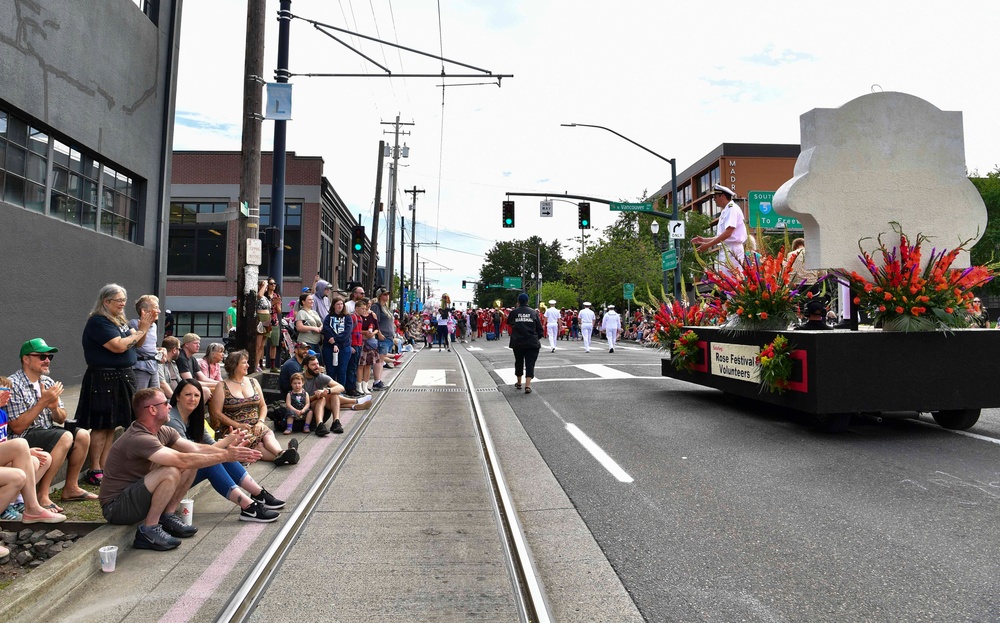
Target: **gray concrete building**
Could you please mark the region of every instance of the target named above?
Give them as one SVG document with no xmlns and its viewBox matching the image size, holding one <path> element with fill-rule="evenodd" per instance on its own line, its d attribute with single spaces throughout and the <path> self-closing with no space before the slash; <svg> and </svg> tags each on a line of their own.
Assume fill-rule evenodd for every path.
<svg viewBox="0 0 1000 623">
<path fill-rule="evenodd" d="M 0 299 L 0 358 L 8 363 L 0 372 L 6 374 L 18 367 L 18 347 L 24 340 L 39 336 L 61 349 L 53 373 L 66 383 L 77 383 L 85 370 L 81 344 L 82 330 L 101 286 L 114 282 L 126 287 L 130 302 L 145 292 L 163 296 L 166 286 L 166 227 L 181 6 L 181 0 L 87 0 L 79 3 L 62 0 L 0 0 L 0 237 L 4 294 Z M 136 316 L 130 304 L 126 310 L 130 317 Z"/>
</svg>

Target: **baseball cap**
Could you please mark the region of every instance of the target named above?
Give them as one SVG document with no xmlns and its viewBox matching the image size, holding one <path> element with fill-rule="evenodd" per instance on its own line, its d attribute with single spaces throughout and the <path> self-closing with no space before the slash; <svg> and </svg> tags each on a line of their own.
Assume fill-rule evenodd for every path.
<svg viewBox="0 0 1000 623">
<path fill-rule="evenodd" d="M 301 341 L 294 344 L 295 348 L 302 348 L 302 347 L 306 348 L 310 347 L 308 343 L 302 342 Z"/>
<path fill-rule="evenodd" d="M 20 350 L 20 356 L 24 356 L 33 353 L 57 353 L 58 349 L 54 347 L 50 347 L 42 338 L 33 338 L 23 343 Z"/>
</svg>

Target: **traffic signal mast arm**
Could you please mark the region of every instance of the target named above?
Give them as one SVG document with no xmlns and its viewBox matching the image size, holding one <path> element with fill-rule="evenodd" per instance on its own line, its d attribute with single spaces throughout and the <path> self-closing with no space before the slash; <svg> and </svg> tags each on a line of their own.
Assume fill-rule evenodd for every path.
<svg viewBox="0 0 1000 623">
<path fill-rule="evenodd" d="M 613 203 L 618 203 L 617 201 L 585 196 L 572 195 L 566 194 L 560 195 L 549 193 L 529 193 L 507 192 L 505 196 L 512 197 L 518 196 L 537 197 L 560 199 L 573 199 L 609 205 Z M 666 213 L 655 210 L 640 210 L 639 212 L 669 219 L 673 218 L 673 213 Z"/>
</svg>

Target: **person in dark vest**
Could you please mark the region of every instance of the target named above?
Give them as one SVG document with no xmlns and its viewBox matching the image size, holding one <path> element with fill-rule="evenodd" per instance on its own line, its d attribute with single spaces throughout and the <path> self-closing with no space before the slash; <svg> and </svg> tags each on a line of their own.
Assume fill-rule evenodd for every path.
<svg viewBox="0 0 1000 623">
<path fill-rule="evenodd" d="M 516 382 L 514 386 L 517 391 L 521 389 L 522 376 L 525 376 L 524 393 L 529 395 L 532 391 L 531 385 L 534 375 L 534 368 L 541 346 L 540 340 L 544 333 L 538 311 L 528 306 L 528 296 L 525 292 L 518 295 L 518 306 L 509 313 L 507 323 L 510 333 L 510 347 L 514 353 Z"/>
</svg>

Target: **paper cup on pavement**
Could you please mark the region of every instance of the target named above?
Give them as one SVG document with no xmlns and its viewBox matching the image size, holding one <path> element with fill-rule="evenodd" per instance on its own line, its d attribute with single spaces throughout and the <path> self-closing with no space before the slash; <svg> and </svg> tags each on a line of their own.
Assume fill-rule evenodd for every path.
<svg viewBox="0 0 1000 623">
<path fill-rule="evenodd" d="M 99 549 L 99 554 L 102 571 L 107 573 L 114 572 L 116 567 L 116 561 L 118 550 L 118 546 L 104 546 Z"/>
<path fill-rule="evenodd" d="M 193 499 L 182 499 L 179 504 L 178 513 L 181 517 L 184 524 L 190 526 L 193 522 Z"/>
</svg>

